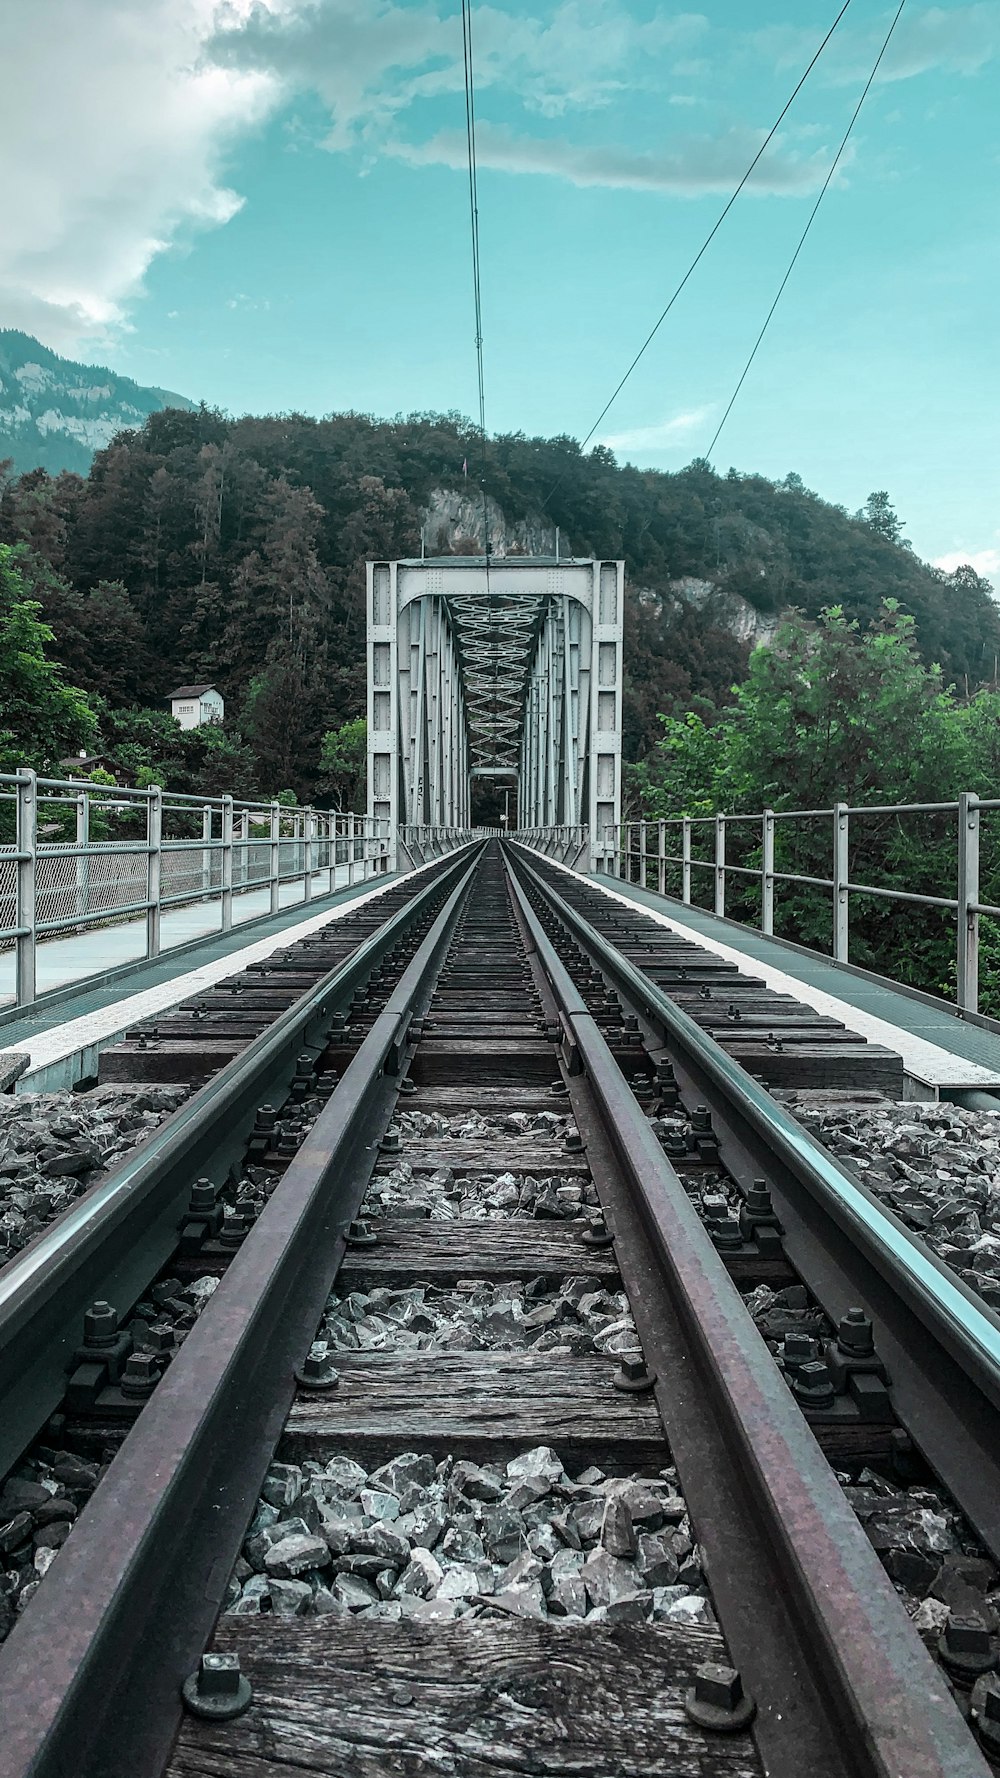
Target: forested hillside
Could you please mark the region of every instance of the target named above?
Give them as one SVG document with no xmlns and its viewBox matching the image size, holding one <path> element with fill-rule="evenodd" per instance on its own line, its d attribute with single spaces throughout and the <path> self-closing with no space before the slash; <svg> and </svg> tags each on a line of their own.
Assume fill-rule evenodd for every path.
<svg viewBox="0 0 1000 1778">
<path fill-rule="evenodd" d="M 211 680 L 222 690 L 241 773 L 268 794 L 287 785 L 301 795 L 322 794 L 321 737 L 364 713 L 365 557 L 419 553 L 422 529 L 428 550 L 482 548 L 479 442 L 473 427 L 456 416 L 413 416 L 388 422 L 347 414 L 320 421 L 299 415 L 234 420 L 204 408 L 151 414 L 141 431 L 120 433 L 96 458 L 88 476 L 8 473 L 0 502 L 0 541 L 17 547 L 19 570 L 56 639 L 47 651 L 99 706 L 105 746 L 135 733 L 137 718 L 114 717 L 132 706 L 155 707 L 176 682 Z M 627 566 L 625 745 L 632 760 L 647 754 L 660 731 L 658 713 L 679 714 L 699 698 L 718 705 L 745 671 L 750 641 L 783 610 L 798 608 L 811 618 L 830 605 L 867 623 L 892 596 L 912 615 L 921 658 L 938 662 L 962 695 L 996 678 L 1000 617 L 987 583 L 967 569 L 943 576 L 897 541 L 899 527 L 886 497 L 873 497 L 863 518 L 828 505 L 791 475 L 779 485 L 757 475 L 718 476 L 698 461 L 676 475 L 619 467 L 603 448 L 583 455 L 574 441 L 510 435 L 488 441 L 484 475 L 491 502 L 491 545 L 498 553 L 551 548 L 557 524 L 564 553 L 624 556 Z"/>
</svg>

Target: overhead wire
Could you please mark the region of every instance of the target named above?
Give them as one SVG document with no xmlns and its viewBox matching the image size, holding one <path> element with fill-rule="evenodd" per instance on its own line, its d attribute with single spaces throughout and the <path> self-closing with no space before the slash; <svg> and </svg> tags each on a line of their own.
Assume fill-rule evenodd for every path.
<svg viewBox="0 0 1000 1778">
<path fill-rule="evenodd" d="M 901 0 L 856 106 L 769 310 L 706 454 L 709 462 L 719 438 L 728 420 L 796 265 L 820 208 L 842 158 L 853 130 L 889 45 L 907 1 Z"/>
<path fill-rule="evenodd" d="M 472 17 L 472 0 L 461 0 L 470 228 L 472 259 L 481 472 L 480 477 L 487 600 L 487 615 L 490 632 L 494 629 L 494 599 L 490 576 L 490 547 L 487 478 L 487 447 L 483 339 L 475 101 Z M 496 748 L 499 653 L 498 647 L 494 649 L 493 674 L 492 734 L 495 759 Z"/>
<path fill-rule="evenodd" d="M 845 0 L 790 95 L 671 296 L 580 445 L 581 453 L 592 439 L 676 303 L 759 163 L 851 4 L 851 0 Z M 557 479 L 541 503 L 543 511 L 565 477 L 565 471 Z M 463 17 L 466 1 L 463 0 Z"/>
</svg>

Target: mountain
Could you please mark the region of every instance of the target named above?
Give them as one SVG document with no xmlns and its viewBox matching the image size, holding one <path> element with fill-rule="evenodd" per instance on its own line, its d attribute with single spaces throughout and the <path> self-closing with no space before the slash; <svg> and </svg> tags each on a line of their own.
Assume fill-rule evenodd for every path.
<svg viewBox="0 0 1000 1778">
<path fill-rule="evenodd" d="M 16 474 L 42 468 L 54 475 L 66 469 L 86 476 L 94 456 L 123 428 L 141 428 L 149 414 L 171 408 L 192 411 L 197 404 L 169 390 L 145 387 L 102 366 L 85 365 L 61 357 L 25 333 L 0 329 L 0 461 L 11 457 Z"/>
</svg>

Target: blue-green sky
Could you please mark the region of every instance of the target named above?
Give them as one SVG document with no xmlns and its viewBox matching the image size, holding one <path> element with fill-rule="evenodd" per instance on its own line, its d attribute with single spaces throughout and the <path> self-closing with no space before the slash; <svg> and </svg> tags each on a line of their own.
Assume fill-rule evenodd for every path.
<svg viewBox="0 0 1000 1778">
<path fill-rule="evenodd" d="M 204 0 L 3 0 L 7 62 L 23 72 L 0 126 L 0 165 L 14 173 L 12 230 L 0 253 L 0 324 L 26 326 L 52 345 L 233 411 L 476 410 L 458 0 L 242 0 L 226 9 Z M 838 10 L 838 0 L 709 0 L 687 9 L 664 0 L 477 0 L 475 7 L 487 423 L 490 429 L 585 435 Z M 761 352 L 715 453 L 716 464 L 780 476 L 793 469 L 825 497 L 856 509 L 872 488 L 887 487 L 920 554 L 1000 572 L 998 385 L 1000 3 L 926 5 L 911 0 Z M 855 0 L 745 193 L 597 436 L 625 459 L 671 469 L 706 451 L 896 7 Z"/>
</svg>

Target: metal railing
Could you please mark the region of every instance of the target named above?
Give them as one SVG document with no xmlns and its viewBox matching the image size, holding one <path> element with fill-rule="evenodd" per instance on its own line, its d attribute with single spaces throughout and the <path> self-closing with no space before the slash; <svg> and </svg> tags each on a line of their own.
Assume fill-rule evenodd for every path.
<svg viewBox="0 0 1000 1778">
<path fill-rule="evenodd" d="M 790 811 L 767 809 L 749 814 L 720 813 L 702 817 L 676 816 L 654 821 L 623 822 L 615 830 L 618 877 L 667 895 L 667 867 L 679 867 L 681 903 L 692 906 L 693 872 L 710 872 L 712 912 L 723 918 L 727 912 L 727 881 L 733 876 L 756 881 L 760 895 L 759 931 L 775 935 L 775 891 L 780 884 L 801 885 L 831 892 L 831 955 L 840 964 L 850 962 L 850 923 L 852 898 L 870 897 L 894 903 L 947 910 L 956 916 L 955 960 L 956 996 L 959 1009 L 976 1013 L 979 1001 L 980 916 L 1000 917 L 1000 907 L 980 899 L 980 814 L 1000 809 L 1000 801 L 965 793 L 953 802 L 850 806 L 840 801 L 831 808 Z M 919 894 L 890 884 L 873 884 L 851 880 L 851 820 L 880 817 L 936 816 L 955 826 L 949 847 L 955 894 Z M 830 823 L 830 876 L 816 876 L 775 868 L 775 840 L 778 823 Z M 749 827 L 757 862 L 740 865 L 727 856 L 727 837 L 732 829 Z M 691 841 L 706 828 L 710 835 L 710 856 L 695 856 Z M 680 851 L 668 850 L 668 839 L 679 833 Z"/>
<path fill-rule="evenodd" d="M 38 942 L 126 920 L 145 919 L 145 958 L 154 959 L 161 950 L 161 918 L 164 910 L 198 902 L 220 902 L 220 930 L 232 929 L 234 904 L 246 895 L 267 890 L 267 906 L 251 917 L 264 918 L 289 902 L 281 893 L 288 885 L 301 884 L 301 902 L 390 870 L 395 862 L 388 823 L 366 816 L 218 796 L 203 798 L 164 791 L 156 786 L 140 789 L 42 777 L 26 769 L 0 776 L 0 953 L 15 951 L 15 1005 L 28 1005 L 35 1000 Z"/>
<path fill-rule="evenodd" d="M 587 859 L 591 832 L 588 827 L 580 825 L 569 825 L 515 830 L 510 837 L 540 853 L 575 868 L 579 868 Z"/>
<path fill-rule="evenodd" d="M 396 846 L 401 864 L 417 867 L 440 858 L 486 833 L 485 829 L 470 829 L 422 825 L 404 824 L 396 828 Z"/>
</svg>

